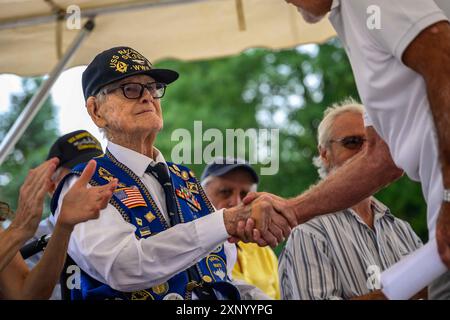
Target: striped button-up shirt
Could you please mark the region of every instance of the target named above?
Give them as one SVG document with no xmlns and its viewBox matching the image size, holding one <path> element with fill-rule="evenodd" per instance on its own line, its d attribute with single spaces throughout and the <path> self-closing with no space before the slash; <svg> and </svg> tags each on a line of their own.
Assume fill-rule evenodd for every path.
<svg viewBox="0 0 450 320">
<path fill-rule="evenodd" d="M 408 223 L 393 216 L 387 207 L 372 197 L 372 209 L 374 213 L 374 230 L 367 226 L 359 216 L 351 209 L 315 218 L 304 224 L 297 226 L 292 232 L 280 257 L 279 266 L 279 273 L 282 299 L 322 300 L 327 299 L 346 299 L 367 294 L 374 290 L 379 288 L 379 274 L 394 264 L 406 255 L 422 246 L 422 242 L 412 229 Z"/>
</svg>

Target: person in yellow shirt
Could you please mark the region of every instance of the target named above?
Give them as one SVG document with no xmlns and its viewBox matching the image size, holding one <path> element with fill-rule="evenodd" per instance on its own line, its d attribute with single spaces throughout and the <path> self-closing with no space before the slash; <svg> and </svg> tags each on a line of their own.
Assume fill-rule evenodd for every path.
<svg viewBox="0 0 450 320">
<path fill-rule="evenodd" d="M 227 158 L 216 158 L 216 159 L 205 167 L 201 177 L 201 183 L 208 197 L 217 210 L 224 208 L 230 208 L 239 205 L 247 194 L 251 191 L 256 191 L 259 178 L 254 169 L 247 163 L 241 159 Z M 232 274 L 233 278 L 242 280 L 261 289 L 265 293 L 272 298 L 276 299 L 280 299 L 280 293 L 278 275 L 278 261 L 276 256 L 270 247 L 260 247 L 254 243 L 245 243 L 241 241 L 236 244 L 237 248 L 237 254 L 236 263 L 233 269 Z"/>
</svg>

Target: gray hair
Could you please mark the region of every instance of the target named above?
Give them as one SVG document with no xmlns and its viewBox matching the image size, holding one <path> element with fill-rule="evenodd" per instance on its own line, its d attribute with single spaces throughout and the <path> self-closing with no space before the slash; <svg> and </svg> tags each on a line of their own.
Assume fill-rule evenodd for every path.
<svg viewBox="0 0 450 320">
<path fill-rule="evenodd" d="M 99 104 L 103 104 L 106 101 L 107 97 L 105 90 L 106 90 L 113 84 L 108 84 L 100 89 L 98 93 L 94 96 L 96 100 Z M 102 134 L 103 138 L 106 138 L 108 141 L 109 139 L 109 135 L 107 129 L 103 128 L 98 128 L 100 133 Z"/>
<path fill-rule="evenodd" d="M 331 135 L 331 130 L 333 126 L 335 119 L 340 115 L 349 112 L 355 113 L 363 115 L 364 113 L 364 106 L 357 102 L 352 98 L 347 98 L 341 102 L 333 104 L 332 106 L 327 108 L 324 113 L 324 116 L 318 127 L 317 139 L 319 148 L 328 148 L 329 142 Z M 313 158 L 313 164 L 317 167 L 320 178 L 325 178 L 328 174 L 327 168 L 325 166 L 319 154 L 319 155 Z"/>
</svg>

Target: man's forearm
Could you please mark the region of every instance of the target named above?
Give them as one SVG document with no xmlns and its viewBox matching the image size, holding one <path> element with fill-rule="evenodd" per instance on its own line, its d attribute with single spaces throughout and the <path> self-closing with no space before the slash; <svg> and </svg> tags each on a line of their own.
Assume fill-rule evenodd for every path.
<svg viewBox="0 0 450 320">
<path fill-rule="evenodd" d="M 22 246 L 25 242 L 27 240 L 26 233 L 16 228 L 10 227 L 3 231 L 0 231 L 0 272 L 9 264 Z"/>
<path fill-rule="evenodd" d="M 438 141 L 439 158 L 441 163 L 444 188 L 450 189 L 450 66 L 446 66 L 448 72 L 442 76 L 432 82 L 427 86 L 430 105 L 434 120 Z"/>
<path fill-rule="evenodd" d="M 41 259 L 35 267 L 30 272 L 27 276 L 24 283 L 23 288 L 24 299 L 48 299 L 59 279 L 63 268 L 66 256 L 72 228 L 64 227 L 57 223 L 47 246 Z"/>
<path fill-rule="evenodd" d="M 334 212 L 348 208 L 368 197 L 372 195 L 386 185 L 397 179 L 402 175 L 402 171 L 396 167 L 384 142 L 378 137 L 377 145 L 371 147 L 373 151 L 365 150 L 356 155 L 318 184 L 314 186 L 309 190 L 296 198 L 289 200 L 291 204 L 295 209 L 297 216 L 301 222 L 306 217 L 310 219 L 316 216 L 329 213 Z"/>
<path fill-rule="evenodd" d="M 448 21 L 441 21 L 427 28 L 420 33 L 408 47 L 403 56 L 403 62 L 407 66 L 421 75 L 425 81 L 429 103 L 435 126 L 438 141 L 439 157 L 442 168 L 444 187 L 450 188 L 450 25 Z"/>
</svg>

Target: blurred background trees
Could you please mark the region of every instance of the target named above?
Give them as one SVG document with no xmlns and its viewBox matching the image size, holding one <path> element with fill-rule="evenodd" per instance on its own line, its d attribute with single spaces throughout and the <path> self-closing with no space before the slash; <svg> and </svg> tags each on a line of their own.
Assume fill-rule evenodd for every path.
<svg viewBox="0 0 450 320">
<path fill-rule="evenodd" d="M 44 104 L 4 163 L 0 166 L 0 199 L 7 202 L 14 211 L 16 209 L 19 192 L 20 187 L 28 174 L 28 170 L 37 166 L 46 160 L 50 147 L 57 138 L 59 134 L 58 129 L 58 124 L 56 120 L 56 107 L 53 103 L 50 97 Z M 11 96 L 11 105 L 8 111 L 0 114 L 0 142 L 4 137 L 22 111 L 39 87 L 43 80 L 42 78 L 22 78 L 23 93 Z M 44 212 L 44 216 L 48 215 L 49 211 L 47 202 Z"/>
<path fill-rule="evenodd" d="M 278 175 L 262 176 L 259 190 L 271 192 L 286 197 L 292 197 L 304 191 L 318 180 L 317 170 L 312 164 L 312 159 L 316 154 L 316 130 L 326 107 L 349 97 L 359 100 L 350 64 L 338 40 L 334 39 L 322 45 L 308 45 L 276 52 L 262 49 L 250 49 L 237 56 L 205 61 L 186 62 L 174 61 L 162 61 L 156 66 L 176 69 L 181 75 L 179 80 L 169 87 L 162 103 L 164 115 L 164 130 L 160 133 L 156 145 L 169 161 L 173 149 L 180 141 L 171 139 L 175 129 L 186 128 L 193 136 L 194 121 L 202 121 L 203 131 L 214 127 L 225 133 L 226 129 L 274 128 L 279 130 L 280 165 Z M 8 199 L 14 199 L 28 169 L 44 160 L 49 147 L 57 137 L 55 115 L 52 103 L 48 101 L 18 144 L 15 151 L 0 168 L 0 197 Z M 426 209 L 419 185 L 405 177 L 381 192 L 376 196 L 388 205 L 396 216 L 406 219 L 423 239 L 427 240 Z M 14 97 L 11 110 L 0 116 L 0 138 L 4 135 L 25 104 L 36 84 L 36 80 L 27 80 L 23 97 Z M 188 164 L 199 177 L 205 164 Z M 14 208 L 16 201 L 10 200 Z M 204 147 L 210 142 L 202 142 Z M 260 165 L 255 165 L 259 172 Z"/>
</svg>

